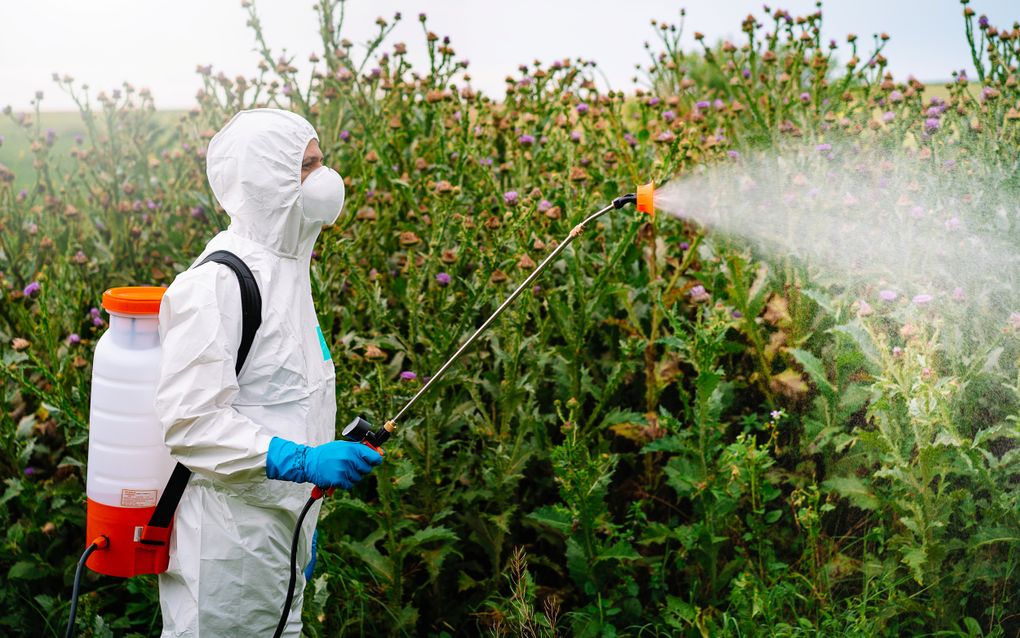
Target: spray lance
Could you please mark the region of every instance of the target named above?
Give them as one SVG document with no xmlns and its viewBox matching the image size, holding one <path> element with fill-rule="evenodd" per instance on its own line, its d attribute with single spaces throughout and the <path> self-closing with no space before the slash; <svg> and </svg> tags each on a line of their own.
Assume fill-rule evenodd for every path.
<svg viewBox="0 0 1020 638">
<path fill-rule="evenodd" d="M 407 412 L 446 372 L 473 344 L 504 311 L 566 248 L 572 241 L 584 231 L 587 225 L 612 210 L 619 209 L 633 203 L 639 211 L 654 217 L 654 186 L 651 182 L 637 187 L 636 192 L 623 195 L 615 199 L 608 205 L 593 213 L 577 224 L 561 242 L 446 361 L 395 415 L 377 429 L 362 417 L 357 417 L 345 427 L 341 434 L 347 441 L 360 442 L 383 455 L 382 446 L 392 435 L 398 423 Z M 314 502 L 325 495 L 332 495 L 333 489 L 325 490 L 315 487 L 300 514 L 295 527 L 291 548 L 289 585 L 281 616 L 274 638 L 280 637 L 287 622 L 296 583 L 296 557 L 301 527 L 305 517 Z"/>
</svg>

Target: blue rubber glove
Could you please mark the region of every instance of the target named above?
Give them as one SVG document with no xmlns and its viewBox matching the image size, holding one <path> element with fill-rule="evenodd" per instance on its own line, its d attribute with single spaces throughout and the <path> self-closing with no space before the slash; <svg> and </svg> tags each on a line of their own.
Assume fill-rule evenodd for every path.
<svg viewBox="0 0 1020 638">
<path fill-rule="evenodd" d="M 283 480 L 299 483 L 312 483 L 323 489 L 335 487 L 349 489 L 374 467 L 382 462 L 382 456 L 364 444 L 345 441 L 335 441 L 314 447 L 306 446 L 274 436 L 270 443 L 266 461 L 266 474 L 268 478 Z"/>
<path fill-rule="evenodd" d="M 311 544 L 311 555 L 310 560 L 305 569 L 304 574 L 306 582 L 310 582 L 315 568 L 317 557 L 317 544 L 318 530 L 316 529 L 313 534 Z"/>
</svg>

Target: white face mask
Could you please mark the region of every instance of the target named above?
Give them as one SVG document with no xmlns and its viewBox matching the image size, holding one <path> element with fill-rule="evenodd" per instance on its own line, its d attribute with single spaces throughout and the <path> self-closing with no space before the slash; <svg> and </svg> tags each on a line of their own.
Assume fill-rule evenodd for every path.
<svg viewBox="0 0 1020 638">
<path fill-rule="evenodd" d="M 342 177 L 332 168 L 322 166 L 309 174 L 300 187 L 303 217 L 310 222 L 324 224 L 333 224 L 338 218 L 344 203 L 345 189 Z"/>
</svg>

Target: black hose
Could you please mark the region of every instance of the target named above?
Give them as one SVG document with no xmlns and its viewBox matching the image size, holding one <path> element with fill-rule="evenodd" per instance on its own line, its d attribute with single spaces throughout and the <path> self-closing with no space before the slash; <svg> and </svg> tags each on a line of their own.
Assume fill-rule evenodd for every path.
<svg viewBox="0 0 1020 638">
<path fill-rule="evenodd" d="M 288 588 L 280 619 L 274 634 L 274 638 L 280 638 L 287 623 L 295 589 L 297 573 L 296 569 L 297 555 L 297 550 L 300 537 L 300 533 L 304 519 L 311 507 L 317 499 L 314 497 L 310 497 L 304 506 L 297 520 L 293 535 L 290 556 L 290 575 Z"/>
<path fill-rule="evenodd" d="M 98 543 L 92 542 L 85 551 L 78 562 L 74 578 L 71 599 L 71 604 L 70 613 L 65 638 L 72 638 L 74 634 L 76 616 L 81 575 L 86 562 L 91 554 L 99 548 Z"/>
</svg>

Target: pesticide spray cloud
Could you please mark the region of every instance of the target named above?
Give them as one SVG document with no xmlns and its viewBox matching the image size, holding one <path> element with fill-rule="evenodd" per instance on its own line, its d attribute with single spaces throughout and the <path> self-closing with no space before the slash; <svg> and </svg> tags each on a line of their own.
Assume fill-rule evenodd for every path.
<svg viewBox="0 0 1020 638">
<path fill-rule="evenodd" d="M 704 226 L 713 233 L 743 239 L 767 258 L 789 256 L 807 263 L 815 283 L 836 285 L 858 296 L 861 310 L 896 305 L 906 316 L 917 315 L 935 319 L 951 316 L 973 338 L 982 330 L 1020 327 L 1020 235 L 1018 201 L 999 169 L 966 157 L 934 158 L 927 150 L 899 149 L 865 150 L 855 145 L 789 146 L 777 152 L 741 156 L 732 152 L 729 162 L 701 169 L 658 188 L 655 198 L 656 208 Z"/>
</svg>

